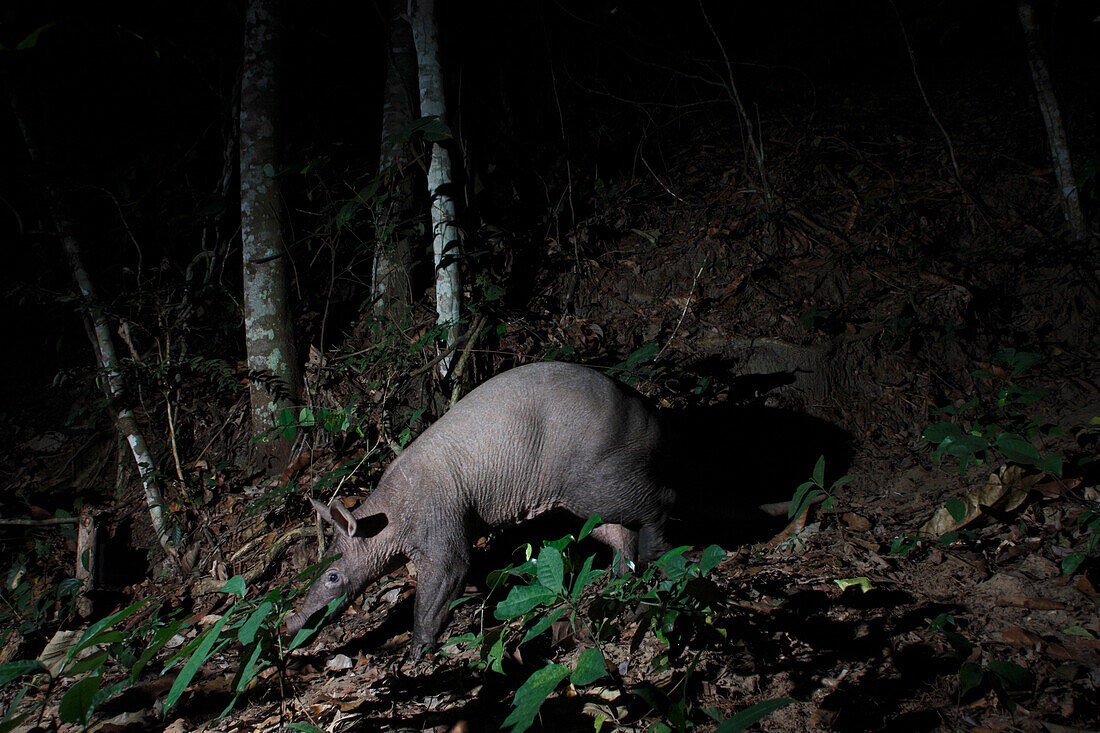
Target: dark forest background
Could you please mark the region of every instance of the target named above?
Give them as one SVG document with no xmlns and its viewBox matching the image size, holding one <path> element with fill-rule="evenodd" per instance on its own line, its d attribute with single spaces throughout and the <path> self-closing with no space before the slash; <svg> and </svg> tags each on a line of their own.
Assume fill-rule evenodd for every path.
<svg viewBox="0 0 1100 733">
<path fill-rule="evenodd" d="M 689 640 L 666 678 L 644 673 L 624 641 L 616 724 L 626 730 L 677 717 L 637 692 L 642 682 L 673 696 L 701 730 L 755 703 L 790 697 L 798 702 L 760 725 L 772 730 L 958 729 L 1087 730 L 1100 726 L 1100 627 L 1096 593 L 1099 292 L 1095 223 L 1082 240 L 1068 230 L 1015 3 L 978 1 L 588 2 L 440 2 L 437 14 L 461 227 L 465 325 L 478 331 L 459 377 L 432 370 L 433 277 L 427 195 L 419 178 L 403 226 L 412 244 L 412 309 L 401 321 L 373 311 L 370 265 L 382 236 L 363 197 L 378 178 L 389 10 L 386 3 L 286 2 L 280 9 L 279 169 L 296 357 L 312 387 L 294 403 L 351 416 L 345 423 L 298 426 L 293 459 L 270 476 L 251 465 L 244 324 L 236 134 L 246 3 L 8 1 L 0 10 L 0 235 L 5 243 L 0 284 L 7 347 L 0 387 L 0 551 L 5 579 L 1 664 L 37 657 L 51 638 L 149 597 L 198 619 L 227 611 L 227 599 L 210 588 L 239 573 L 260 590 L 289 579 L 316 558 L 308 496 L 365 495 L 396 452 L 477 383 L 516 365 L 553 358 L 601 368 L 643 394 L 666 418 L 683 483 L 674 524 L 677 543 L 730 551 L 712 579 L 723 598 L 724 642 Z M 397 675 L 414 580 L 398 574 L 403 602 L 375 600 L 322 634 L 284 688 L 263 687 L 230 713 L 243 725 L 298 719 L 307 702 L 364 689 L 356 729 L 499 727 L 534 662 L 519 655 L 508 683 L 450 657 Z M 1075 0 L 1034 4 L 1042 48 L 1059 103 L 1086 223 L 1099 218 L 1100 4 Z M 152 531 L 132 458 L 120 443 L 71 271 L 60 246 L 48 185 L 61 192 L 132 385 L 127 397 L 157 459 L 180 562 L 166 562 Z M 2 520 L 78 517 L 91 506 L 99 512 L 101 563 L 91 611 L 56 590 L 72 577 L 78 540 L 72 525 L 5 525 Z M 789 499 L 825 455 L 825 483 L 859 474 L 833 492 L 837 505 L 803 514 L 798 547 L 775 541 L 786 525 L 756 507 Z M 188 687 L 189 708 L 132 727 L 211 722 L 230 697 L 212 684 Z M 590 728 L 592 696 L 550 700 L 544 730 Z M 486 532 L 490 540 L 468 582 L 475 587 L 529 535 Z M 333 649 L 355 660 L 366 683 L 322 669 Z M 730 97 L 731 78 L 766 157 L 757 165 L 747 147 L 748 127 Z M 948 451 L 944 421 L 986 442 Z M 10 98 L 41 148 L 46 164 L 32 164 Z M 879 590 L 857 598 L 833 579 L 869 576 Z M 411 135 L 409 169 L 423 178 L 425 138 Z M 451 635 L 477 627 L 469 603 L 454 614 Z M 49 712 L 55 684 L 24 677 Z M 577 650 L 557 641 L 530 658 L 561 659 Z M 150 698 L 124 709 L 149 708 L 168 691 L 141 683 Z M 978 501 L 993 472 L 1008 489 Z M 441 708 L 424 699 L 451 694 Z"/>
</svg>

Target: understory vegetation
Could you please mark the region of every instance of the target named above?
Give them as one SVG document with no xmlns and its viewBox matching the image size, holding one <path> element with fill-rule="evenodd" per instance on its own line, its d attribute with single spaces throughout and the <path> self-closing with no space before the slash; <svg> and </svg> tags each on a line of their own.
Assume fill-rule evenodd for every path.
<svg viewBox="0 0 1100 733">
<path fill-rule="evenodd" d="M 1044 30 L 1068 136 L 1081 222 L 1075 222 L 1038 99 L 1018 8 L 885 5 L 507 3 L 438 7 L 449 119 L 416 113 L 391 136 L 381 121 L 394 18 L 408 22 L 406 2 L 316 9 L 286 4 L 276 162 L 252 170 L 277 183 L 282 245 L 246 263 L 240 162 L 244 3 L 169 13 L 145 3 L 106 10 L 18 2 L 0 28 L 0 81 L 13 100 L 0 140 L 14 163 L 0 186 L 0 219 L 14 244 L 0 275 L 12 373 L 0 388 L 0 731 L 633 731 L 1100 730 L 1100 262 L 1094 224 L 1100 212 L 1095 42 L 1097 25 L 1081 2 L 1038 9 Z M 279 633 L 283 621 L 333 559 L 311 501 L 356 507 L 405 448 L 479 384 L 508 369 L 544 360 L 585 364 L 635 391 L 658 414 L 675 503 L 666 527 L 673 549 L 646 566 L 630 566 L 592 538 L 600 517 L 540 516 L 520 527 L 475 527 L 470 571 L 436 650 L 417 660 L 408 653 L 417 583 L 416 563 L 399 562 L 355 599 L 337 599 L 292 637 Z M 255 359 L 248 342 L 247 268 L 277 262 L 286 267 L 287 360 L 301 370 L 292 383 Z M 458 322 L 438 311 L 441 272 L 457 274 Z M 446 147 L 455 177 L 429 193 L 424 181 Z M 459 211 L 442 227 L 436 218 L 444 192 Z"/>
</svg>

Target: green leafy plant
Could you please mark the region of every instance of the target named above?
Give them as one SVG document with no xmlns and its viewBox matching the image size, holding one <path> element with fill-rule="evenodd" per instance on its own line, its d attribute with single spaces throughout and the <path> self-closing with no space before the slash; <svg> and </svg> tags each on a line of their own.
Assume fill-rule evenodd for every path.
<svg viewBox="0 0 1100 733">
<path fill-rule="evenodd" d="M 59 618 L 66 619 L 73 615 L 77 593 L 80 588 L 80 581 L 72 578 L 65 578 L 55 585 L 38 585 L 31 579 L 36 576 L 28 569 L 26 557 L 20 554 L 8 570 L 3 587 L 0 591 L 0 630 L 0 638 L 5 638 L 7 629 L 26 634 L 42 628 L 50 611 L 56 606 L 60 608 Z M 48 546 L 44 542 L 39 546 L 38 555 L 48 551 Z M 71 533 L 73 527 L 64 527 Z"/>
<path fill-rule="evenodd" d="M 996 694 L 1001 704 L 1011 711 L 1015 709 L 1016 703 L 1011 695 L 1030 690 L 1034 684 L 1033 676 L 1023 667 L 1014 663 L 997 660 L 991 660 L 983 664 L 971 660 L 975 650 L 974 646 L 959 629 L 956 620 L 952 614 L 943 613 L 934 618 L 929 625 L 929 631 L 941 633 L 951 649 L 944 655 L 960 662 L 958 675 L 959 681 L 959 695 L 962 699 L 975 691 L 991 690 Z"/>
<path fill-rule="evenodd" d="M 1034 686 L 1034 678 L 1027 669 L 1015 663 L 996 660 L 990 660 L 983 665 L 972 662 L 965 662 L 959 670 L 959 696 L 964 697 L 976 690 L 989 689 L 993 691 L 1001 703 L 1010 711 L 1016 710 L 1016 703 L 1012 695 L 1029 691 Z"/>
<path fill-rule="evenodd" d="M 607 372 L 611 376 L 615 377 L 630 385 L 636 384 L 639 380 L 652 379 L 658 368 L 656 360 L 660 353 L 660 345 L 654 341 L 650 341 L 634 351 L 623 361 Z"/>
<path fill-rule="evenodd" d="M 165 645 L 175 632 L 160 634 L 155 620 L 147 620 L 132 632 L 125 634 L 116 627 L 142 609 L 148 603 L 142 600 L 91 625 L 66 652 L 64 659 L 51 676 L 47 691 L 40 704 L 39 715 L 44 710 L 58 679 L 62 677 L 81 677 L 62 695 L 59 705 L 60 721 L 88 727 L 96 706 L 131 686 L 149 659 Z M 47 672 L 46 667 L 37 660 L 18 660 L 0 667 L 0 687 L 24 676 Z M 35 709 L 14 716 L 16 708 L 12 703 L 0 732 L 16 727 L 33 714 Z M 110 663 L 127 669 L 130 673 L 107 685 L 104 673 Z M 147 651 L 138 656 L 135 648 L 144 645 Z M 184 622 L 176 621 L 173 628 L 179 629 Z M 17 696 L 20 701 L 28 687 Z"/>
<path fill-rule="evenodd" d="M 287 591 L 283 586 L 276 587 L 258 599 L 248 600 L 246 583 L 241 576 L 233 576 L 221 591 L 238 598 L 221 618 L 168 659 L 165 664 L 166 670 L 182 663 L 180 671 L 165 700 L 164 708 L 166 712 L 176 703 L 202 665 L 212 656 L 231 644 L 239 644 L 239 662 L 229 687 L 233 696 L 221 714 L 227 714 L 252 682 L 265 669 L 274 665 L 280 669 L 287 654 L 305 644 L 342 601 L 342 597 L 333 599 L 322 614 L 316 615 L 285 644 L 280 634 L 281 621 L 304 590 L 337 557 L 332 557 L 303 571 L 291 583 L 296 590 Z"/>
<path fill-rule="evenodd" d="M 154 663 L 172 641 L 186 633 L 195 623 L 179 612 L 162 615 L 163 607 L 157 603 L 137 626 L 123 630 L 123 624 L 151 604 L 149 600 L 138 602 L 91 625 L 67 651 L 64 660 L 51 674 L 48 688 L 38 705 L 39 714 L 45 710 L 58 679 L 71 676 L 80 678 L 65 691 L 59 702 L 59 720 L 87 728 L 93 723 L 96 707 L 136 684 L 147 667 Z M 244 579 L 238 575 L 228 581 L 221 591 L 237 598 L 218 620 L 170 655 L 160 668 L 161 673 L 180 667 L 174 682 L 164 701 L 165 714 L 175 705 L 204 663 L 231 644 L 239 645 L 238 665 L 230 685 L 232 697 L 222 714 L 228 713 L 260 672 L 274 665 L 281 669 L 287 654 L 305 643 L 341 601 L 335 598 L 323 614 L 305 626 L 286 644 L 278 632 L 283 617 L 312 580 L 328 565 L 329 560 L 306 569 L 293 582 L 294 591 L 278 586 L 259 599 L 248 600 Z M 48 671 L 38 660 L 20 660 L 0 666 L 0 687 L 27 676 Z M 17 695 L 0 726 L 0 733 L 6 733 L 33 715 L 35 710 L 14 714 L 29 686 Z"/>
<path fill-rule="evenodd" d="M 858 474 L 847 474 L 838 478 L 828 487 L 825 483 L 825 458 L 822 454 L 817 460 L 811 478 L 797 487 L 788 510 L 788 518 L 792 519 L 802 514 L 819 497 L 824 496 L 822 503 L 822 508 L 829 511 L 835 504 L 835 499 L 832 492 L 858 477 Z"/>
<path fill-rule="evenodd" d="M 1067 576 L 1073 575 L 1089 556 L 1093 554 L 1100 543 L 1100 509 L 1087 509 L 1077 518 L 1077 526 L 1087 535 L 1085 552 L 1074 552 L 1062 559 L 1062 566 L 1063 574 Z"/>
<path fill-rule="evenodd" d="M 922 541 L 920 538 L 912 535 L 905 535 L 895 538 L 892 542 L 889 550 L 889 554 L 901 557 L 907 557 L 921 545 Z"/>
<path fill-rule="evenodd" d="M 833 316 L 832 310 L 826 306 L 817 304 L 813 304 L 802 313 L 799 318 L 800 325 L 807 331 L 812 331 L 823 327 Z"/>
<path fill-rule="evenodd" d="M 671 550 L 641 572 L 609 578 L 606 571 L 593 568 L 593 555 L 577 561 L 575 544 L 589 535 L 600 519 L 592 516 L 576 538 L 569 536 L 543 544 L 537 553 L 528 544 L 525 563 L 490 573 L 489 586 L 495 591 L 511 583 L 506 596 L 492 607 L 492 617 L 505 624 L 451 639 L 447 645 L 461 645 L 478 650 L 477 666 L 503 673 L 505 651 L 514 644 L 521 646 L 548 632 L 552 625 L 562 622 L 583 649 L 572 664 L 550 661 L 534 672 L 516 691 L 512 710 L 503 724 L 515 732 L 528 729 L 546 699 L 567 677 L 574 686 L 587 686 L 611 675 L 604 645 L 619 632 L 628 613 L 639 622 L 639 636 L 649 629 L 667 648 L 653 660 L 654 667 L 667 668 L 671 655 L 679 653 L 688 639 L 700 631 L 723 637 L 725 632 L 713 624 L 720 601 L 706 577 L 726 555 L 717 545 L 706 548 L 697 563 L 686 559 L 687 546 Z M 483 624 L 489 604 L 488 599 L 482 609 Z"/>
<path fill-rule="evenodd" d="M 294 409 L 286 408 L 280 410 L 277 416 L 280 437 L 292 441 L 296 438 L 299 431 L 321 431 L 331 433 L 342 433 L 353 429 L 361 438 L 365 435 L 359 424 L 354 404 L 350 404 L 344 407 L 334 408 L 318 407 L 314 408 L 308 407 L 297 408 L 297 415 Z"/>
<path fill-rule="evenodd" d="M 1041 400 L 1049 394 L 1046 390 L 1021 386 L 1016 380 L 1042 359 L 1040 355 L 1008 348 L 997 352 L 994 358 L 1005 365 L 1007 376 L 1001 377 L 985 369 L 973 372 L 976 385 L 987 385 L 984 389 L 976 388 L 969 400 L 958 406 L 947 406 L 934 412 L 951 418 L 929 426 L 921 436 L 922 440 L 933 445 L 933 457 L 939 462 L 946 456 L 960 460 L 960 474 L 972 463 L 980 464 L 990 459 L 991 454 L 998 454 L 1008 461 L 1037 468 L 1060 477 L 1064 458 L 1054 453 L 1042 455 L 1032 442 L 1037 438 L 1061 434 L 1060 429 L 1043 425 L 1039 420 L 1027 417 L 1022 408 Z"/>
</svg>

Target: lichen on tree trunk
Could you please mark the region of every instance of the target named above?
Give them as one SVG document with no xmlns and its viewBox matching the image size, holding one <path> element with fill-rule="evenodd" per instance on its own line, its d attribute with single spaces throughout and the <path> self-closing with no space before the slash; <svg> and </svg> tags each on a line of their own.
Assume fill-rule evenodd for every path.
<svg viewBox="0 0 1100 733">
<path fill-rule="evenodd" d="M 382 117 L 382 131 L 378 174 L 387 182 L 387 188 L 395 192 L 391 210 L 385 213 L 400 222 L 411 217 L 416 204 L 413 188 L 414 180 L 403 159 L 405 133 L 414 118 L 418 100 L 416 82 L 416 57 L 411 28 L 405 14 L 405 0 L 389 0 L 388 37 Z M 375 314 L 388 316 L 398 322 L 406 320 L 412 301 L 410 274 L 413 259 L 408 235 L 398 226 L 385 227 L 392 234 L 386 239 L 379 237 L 376 245 L 372 282 Z"/>
<path fill-rule="evenodd" d="M 244 53 L 241 82 L 240 135 L 241 227 L 243 261 L 245 340 L 250 381 L 251 422 L 254 437 L 263 437 L 253 459 L 254 466 L 272 473 L 280 470 L 290 455 L 292 445 L 272 432 L 279 412 L 291 406 L 298 387 L 298 369 L 288 297 L 289 262 L 279 215 L 280 201 L 277 173 L 277 0 L 250 0 L 246 11 Z"/>
<path fill-rule="evenodd" d="M 433 240 L 433 258 L 435 267 L 437 323 L 445 329 L 447 348 L 453 348 L 459 337 L 462 292 L 459 265 L 462 250 L 461 231 L 457 225 L 456 204 L 449 190 L 454 180 L 450 152 L 444 144 L 435 141 L 432 148 L 427 184 L 430 197 Z M 434 10 L 434 0 L 409 0 L 409 14 L 417 55 L 419 79 L 421 115 L 425 117 L 435 117 L 445 122 L 447 118 L 438 40 L 438 30 Z M 440 361 L 440 369 L 445 374 L 449 373 L 452 361 L 449 356 Z"/>
</svg>

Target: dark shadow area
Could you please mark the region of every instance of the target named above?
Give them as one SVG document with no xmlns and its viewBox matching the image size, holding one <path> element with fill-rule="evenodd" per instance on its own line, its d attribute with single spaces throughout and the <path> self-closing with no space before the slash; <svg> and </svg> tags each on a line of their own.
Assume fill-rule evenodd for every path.
<svg viewBox="0 0 1100 733">
<path fill-rule="evenodd" d="M 363 702 L 353 711 L 362 716 L 361 723 L 348 729 L 357 731 L 450 729 L 460 721 L 466 721 L 469 730 L 498 730 L 509 709 L 505 701 L 510 691 L 507 686 L 508 678 L 498 674 L 484 675 L 467 668 L 444 662 L 446 666 L 413 673 L 394 667 L 384 679 L 374 685 L 377 698 Z M 412 700 L 425 701 L 423 712 L 412 715 L 401 715 L 393 712 Z"/>
<path fill-rule="evenodd" d="M 893 730 L 937 730 L 943 723 L 934 711 L 904 711 L 898 708 L 903 700 L 912 700 L 915 690 L 943 683 L 957 673 L 959 662 L 943 656 L 936 646 L 937 633 L 928 630 L 928 621 L 943 612 L 959 612 L 960 608 L 944 604 L 921 604 L 905 591 L 881 589 L 866 595 L 845 594 L 838 599 L 818 590 L 801 591 L 789 597 L 782 606 L 770 612 L 734 610 L 728 620 L 727 632 L 738 648 L 729 655 L 736 674 L 768 676 L 783 673 L 788 675 L 793 685 L 789 696 L 807 700 L 821 689 L 820 671 L 826 669 L 848 669 L 859 672 L 849 678 L 839 678 L 821 706 L 833 716 L 827 728 L 840 731 Z M 897 640 L 919 637 L 916 641 L 899 648 Z"/>
<path fill-rule="evenodd" d="M 785 516 L 771 517 L 759 509 L 760 505 L 790 500 L 799 484 L 810 479 L 819 456 L 825 456 L 827 485 L 846 472 L 852 456 L 851 437 L 847 432 L 823 420 L 786 409 L 752 406 L 701 408 L 662 412 L 667 446 L 667 479 L 678 495 L 670 535 L 673 543 L 703 546 L 715 543 L 727 549 L 766 539 L 787 524 Z"/>
<path fill-rule="evenodd" d="M 92 603 L 93 613 L 89 620 L 97 620 L 128 603 L 131 597 L 129 588 L 147 579 L 148 551 L 140 548 L 134 539 L 132 518 L 125 518 L 108 534 L 104 528 L 100 530 L 94 550 L 96 555 L 93 566 L 95 570 L 94 589 L 87 594 Z"/>
<path fill-rule="evenodd" d="M 139 583 L 147 577 L 148 551 L 139 548 L 133 538 L 133 519 L 127 518 L 122 520 L 106 540 L 100 546 L 97 567 L 101 569 L 101 575 L 97 583 L 104 589 L 110 591 L 120 591 L 128 586 Z"/>
</svg>

